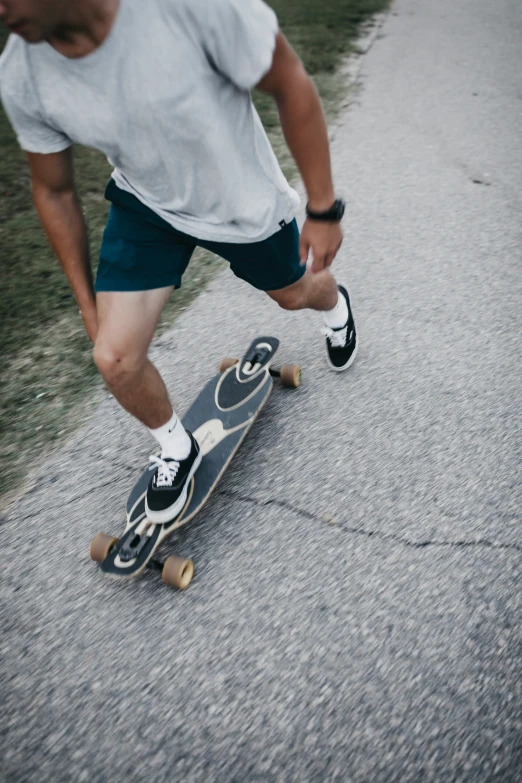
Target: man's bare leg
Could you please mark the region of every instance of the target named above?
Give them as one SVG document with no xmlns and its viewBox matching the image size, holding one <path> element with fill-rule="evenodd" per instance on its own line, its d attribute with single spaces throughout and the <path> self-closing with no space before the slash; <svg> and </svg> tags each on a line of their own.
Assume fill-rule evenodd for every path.
<svg viewBox="0 0 522 783">
<path fill-rule="evenodd" d="M 328 269 L 314 274 L 307 270 L 303 277 L 295 283 L 285 288 L 266 293 L 283 308 L 289 310 L 311 309 L 324 312 L 334 308 L 338 300 L 338 288 L 335 279 Z"/>
<path fill-rule="evenodd" d="M 328 269 L 324 269 L 314 274 L 308 269 L 299 281 L 280 290 L 268 291 L 268 295 L 284 309 L 291 310 L 311 309 L 323 312 L 324 325 L 323 332 L 326 339 L 326 356 L 330 367 L 337 372 L 341 372 L 349 368 L 355 359 L 358 346 L 358 338 L 348 292 L 344 286 L 338 285 Z"/>
<path fill-rule="evenodd" d="M 191 434 L 186 432 L 173 410 L 166 387 L 158 371 L 148 358 L 147 354 L 161 312 L 173 288 L 169 287 L 141 292 L 104 292 L 97 295 L 98 332 L 94 352 L 95 361 L 108 387 L 121 405 L 146 426 L 162 447 L 161 457 L 152 456 L 151 460 L 156 468 L 151 478 L 146 497 L 146 513 L 151 522 L 168 523 L 180 512 L 186 501 L 188 485 L 201 462 L 200 448 Z"/>
<path fill-rule="evenodd" d="M 156 429 L 168 422 L 174 413 L 166 387 L 158 371 L 148 358 L 147 354 L 161 312 L 173 289 L 169 287 L 141 292 L 99 292 L 97 298 L 98 333 L 94 353 L 95 362 L 110 391 L 123 407 L 150 429 Z"/>
</svg>

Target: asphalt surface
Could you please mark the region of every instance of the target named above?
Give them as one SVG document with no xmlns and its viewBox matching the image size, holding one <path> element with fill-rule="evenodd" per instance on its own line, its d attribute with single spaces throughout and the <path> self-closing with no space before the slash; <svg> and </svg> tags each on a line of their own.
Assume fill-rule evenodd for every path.
<svg viewBox="0 0 522 783">
<path fill-rule="evenodd" d="M 155 573 L 124 585 L 105 580 L 88 557 L 89 542 L 96 531 L 120 532 L 126 493 L 151 449 L 148 437 L 107 399 L 87 426 L 45 469 L 41 481 L 10 510 L 2 525 L 1 695 L 2 781 L 200 781 L 509 782 L 522 780 L 521 622 L 520 340 L 522 233 L 522 7 L 517 0 L 397 0 L 363 63 L 358 94 L 338 129 L 333 146 L 336 182 L 348 199 L 347 237 L 335 269 L 352 290 L 361 339 L 359 357 L 349 373 L 339 377 L 325 368 L 319 318 L 312 313 L 286 314 L 228 273 L 221 275 L 153 349 L 180 411 L 184 412 L 222 355 L 239 355 L 256 333 L 279 335 L 284 359 L 304 365 L 304 385 L 298 392 L 277 389 L 203 515 L 174 536 L 166 550 L 193 557 L 198 571 L 185 594 L 165 588 Z"/>
</svg>

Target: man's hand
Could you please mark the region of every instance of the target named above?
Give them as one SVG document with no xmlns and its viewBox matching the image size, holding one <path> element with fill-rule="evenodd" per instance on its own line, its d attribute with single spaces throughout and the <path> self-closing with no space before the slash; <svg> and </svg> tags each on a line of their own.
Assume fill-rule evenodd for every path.
<svg viewBox="0 0 522 783">
<path fill-rule="evenodd" d="M 343 241 L 343 233 L 340 223 L 334 222 L 323 222 L 307 219 L 304 224 L 301 234 L 300 243 L 300 258 L 303 265 L 307 262 L 311 250 L 313 261 L 310 269 L 313 274 L 329 267 L 332 263 Z"/>
</svg>

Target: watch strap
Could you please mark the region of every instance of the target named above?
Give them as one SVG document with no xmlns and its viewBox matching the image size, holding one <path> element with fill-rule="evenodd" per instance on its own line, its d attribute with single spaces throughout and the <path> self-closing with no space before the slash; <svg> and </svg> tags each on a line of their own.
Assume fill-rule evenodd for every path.
<svg viewBox="0 0 522 783">
<path fill-rule="evenodd" d="M 311 210 L 307 204 L 306 211 L 307 217 L 312 220 L 331 222 L 339 222 L 341 221 L 345 211 L 345 202 L 341 199 L 336 199 L 333 205 L 326 211 L 319 212 Z"/>
</svg>

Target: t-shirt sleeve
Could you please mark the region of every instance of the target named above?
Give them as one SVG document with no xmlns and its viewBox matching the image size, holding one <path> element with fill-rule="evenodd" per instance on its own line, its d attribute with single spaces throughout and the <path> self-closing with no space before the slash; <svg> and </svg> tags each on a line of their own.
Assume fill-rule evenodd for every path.
<svg viewBox="0 0 522 783">
<path fill-rule="evenodd" d="M 271 67 L 278 28 L 277 17 L 271 8 L 262 0 L 211 0 L 205 3 L 206 14 L 199 19 L 203 44 L 208 58 L 213 66 L 240 88 L 248 90 L 255 86 Z"/>
<path fill-rule="evenodd" d="M 67 136 L 49 125 L 42 116 L 35 96 L 31 89 L 23 90 L 19 84 L 17 93 L 3 86 L 0 90 L 0 95 L 4 108 L 17 137 L 19 145 L 24 151 L 33 153 L 48 154 L 59 152 L 70 147 L 72 143 Z"/>
</svg>

